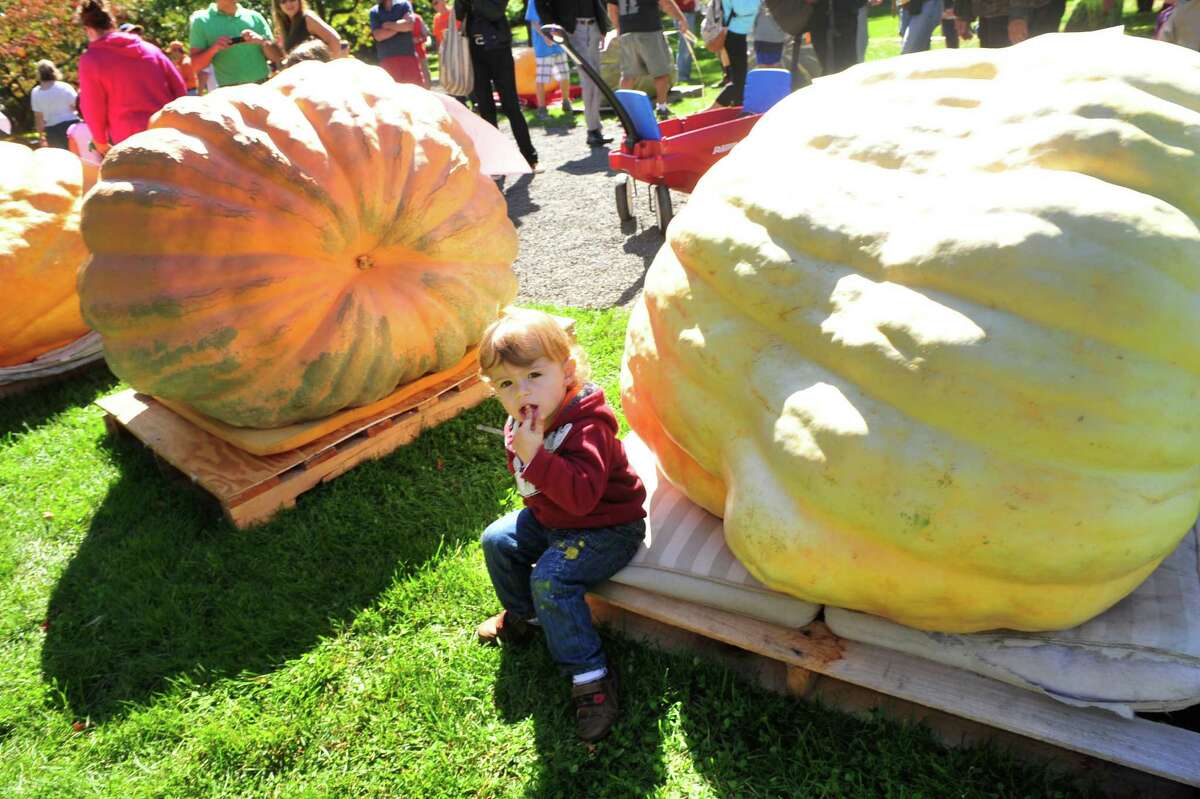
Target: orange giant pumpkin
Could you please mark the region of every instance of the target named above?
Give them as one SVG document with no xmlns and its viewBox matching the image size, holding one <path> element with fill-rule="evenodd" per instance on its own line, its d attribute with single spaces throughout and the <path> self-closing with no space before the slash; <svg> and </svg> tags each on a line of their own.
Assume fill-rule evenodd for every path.
<svg viewBox="0 0 1200 799">
<path fill-rule="evenodd" d="M 0 305 L 0 368 L 24 363 L 87 334 L 75 289 L 76 273 L 88 255 L 79 229 L 80 205 L 84 188 L 83 165 L 78 158 L 65 150 L 45 148 L 34 151 L 20 144 L 0 142 L 0 287 L 4 287 Z"/>
<path fill-rule="evenodd" d="M 515 293 L 516 234 L 502 196 L 480 167 L 470 140 L 433 94 L 414 86 L 396 84 L 382 69 L 349 60 L 299 63 L 264 85 L 239 86 L 171 103 L 152 120 L 150 128 L 111 150 L 83 210 L 83 232 L 94 257 L 79 276 L 83 314 L 102 335 L 110 368 L 141 391 L 178 401 L 234 426 L 268 428 L 314 419 L 379 399 L 398 386 L 457 363 Z"/>
</svg>

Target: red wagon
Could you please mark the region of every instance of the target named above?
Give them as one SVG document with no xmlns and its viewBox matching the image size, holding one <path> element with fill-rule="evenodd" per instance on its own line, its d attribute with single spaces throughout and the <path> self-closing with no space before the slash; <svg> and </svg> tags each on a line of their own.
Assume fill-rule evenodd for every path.
<svg viewBox="0 0 1200 799">
<path fill-rule="evenodd" d="M 673 215 L 670 190 L 691 192 L 701 176 L 740 141 L 767 110 L 791 91 L 791 74 L 785 69 L 755 69 L 747 74 L 743 106 L 714 109 L 658 122 L 650 99 L 644 92 L 629 90 L 613 91 L 574 49 L 562 27 L 548 24 L 541 29 L 555 42 L 563 45 L 572 59 L 601 88 L 626 131 L 622 144 L 610 151 L 609 162 L 612 169 L 622 174 L 615 188 L 615 199 L 618 216 L 622 221 L 632 220 L 636 181 L 652 186 L 651 203 L 659 227 L 664 234 Z"/>
</svg>

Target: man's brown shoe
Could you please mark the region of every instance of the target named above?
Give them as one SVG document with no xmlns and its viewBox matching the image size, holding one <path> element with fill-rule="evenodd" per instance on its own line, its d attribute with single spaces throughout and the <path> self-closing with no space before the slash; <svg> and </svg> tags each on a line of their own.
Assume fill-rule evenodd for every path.
<svg viewBox="0 0 1200 799">
<path fill-rule="evenodd" d="M 522 645 L 528 642 L 534 635 L 533 626 L 523 620 L 512 616 L 505 610 L 486 620 L 477 627 L 478 640 L 482 643 L 492 645 L 503 643 L 507 645 Z"/>
<path fill-rule="evenodd" d="M 619 716 L 619 709 L 616 672 L 610 664 L 607 675 L 599 680 L 571 687 L 576 716 L 576 730 L 579 737 L 586 742 L 594 742 L 606 737 Z"/>
</svg>

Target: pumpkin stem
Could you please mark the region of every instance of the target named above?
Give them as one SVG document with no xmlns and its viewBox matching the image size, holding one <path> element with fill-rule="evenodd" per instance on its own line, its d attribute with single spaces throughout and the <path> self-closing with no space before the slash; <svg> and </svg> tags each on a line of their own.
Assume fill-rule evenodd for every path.
<svg viewBox="0 0 1200 799">
<path fill-rule="evenodd" d="M 373 258 L 369 255 L 364 254 L 356 257 L 356 264 L 359 269 L 364 270 L 371 269 L 374 265 Z"/>
</svg>

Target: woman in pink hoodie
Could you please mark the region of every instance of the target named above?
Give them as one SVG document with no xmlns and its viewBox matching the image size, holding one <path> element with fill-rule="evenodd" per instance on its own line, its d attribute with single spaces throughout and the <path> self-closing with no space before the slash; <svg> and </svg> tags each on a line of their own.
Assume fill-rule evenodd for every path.
<svg viewBox="0 0 1200 799">
<path fill-rule="evenodd" d="M 103 155 L 111 146 L 148 127 L 150 117 L 168 102 L 186 94 L 186 86 L 176 67 L 162 51 L 133 34 L 115 31 L 113 14 L 107 0 L 82 0 L 75 16 L 84 29 L 90 45 L 79 61 L 80 109 L 93 137 L 96 149 Z"/>
</svg>

